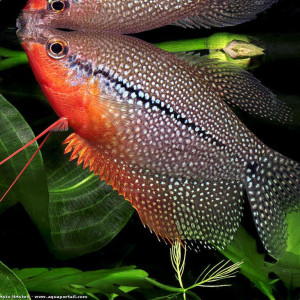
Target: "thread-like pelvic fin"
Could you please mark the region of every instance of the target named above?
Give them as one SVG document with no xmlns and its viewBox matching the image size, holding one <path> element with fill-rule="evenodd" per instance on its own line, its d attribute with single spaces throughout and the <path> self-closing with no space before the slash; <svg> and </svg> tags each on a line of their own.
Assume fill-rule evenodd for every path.
<svg viewBox="0 0 300 300">
<path fill-rule="evenodd" d="M 68 122 L 66 118 L 62 117 L 51 125 L 40 134 L 37 136 L 35 138 L 19 149 L 5 159 L 0 162 L 0 166 L 6 162 L 17 154 L 19 153 L 35 142 L 40 138 L 46 134 L 48 134 L 46 136 L 40 145 L 29 160 L 24 167 L 20 172 L 1 198 L 0 203 L 2 202 L 2 201 L 6 196 L 24 172 L 41 149 L 50 135 L 53 131 L 64 131 L 68 130 Z"/>
</svg>

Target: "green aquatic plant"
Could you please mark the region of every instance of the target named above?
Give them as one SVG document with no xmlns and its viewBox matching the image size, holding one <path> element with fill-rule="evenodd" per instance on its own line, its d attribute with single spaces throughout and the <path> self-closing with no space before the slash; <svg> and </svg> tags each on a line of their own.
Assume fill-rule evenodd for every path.
<svg viewBox="0 0 300 300">
<path fill-rule="evenodd" d="M 11 297 L 22 297 L 30 298 L 29 293 L 41 293 L 51 295 L 85 295 L 93 299 L 99 299 L 102 294 L 108 299 L 114 299 L 120 296 L 131 299 L 130 293 L 134 291 L 143 294 L 143 290 L 158 288 L 164 295 L 155 299 L 175 299 L 178 295 L 182 295 L 184 300 L 188 297 L 197 300 L 201 299 L 190 290 L 200 287 L 219 287 L 230 286 L 227 284 L 214 284 L 215 282 L 233 277 L 242 263 L 238 263 L 228 266 L 229 261 L 219 263 L 215 266 L 209 269 L 209 266 L 204 270 L 194 284 L 186 288 L 183 287 L 182 278 L 185 262 L 185 254 L 182 262 L 181 259 L 181 244 L 175 243 L 171 248 L 171 258 L 172 264 L 177 274 L 177 278 L 180 284 L 179 288 L 163 284 L 149 277 L 148 273 L 133 266 L 110 269 L 104 269 L 84 272 L 78 269 L 72 268 L 56 268 L 52 269 L 44 268 L 31 268 L 10 270 L 4 264 L 0 262 L 0 296 Z"/>
<path fill-rule="evenodd" d="M 43 151 L 43 156 L 39 154 L 1 205 L 0 213 L 17 204 L 22 205 L 38 229 L 54 256 L 64 260 L 84 255 L 103 248 L 119 234 L 133 213 L 132 207 L 107 186 L 89 173 L 68 162 L 68 158 L 62 155 L 62 148 L 57 146 L 64 138 L 63 133 L 51 138 Z M 113 279 L 103 287 L 86 285 L 92 282 L 89 271 L 62 268 L 51 270 L 47 268 L 43 269 L 10 270 L 2 263 L 0 269 L 1 282 L 0 295 L 4 292 L 4 284 L 14 293 L 23 293 L 34 292 L 38 286 L 49 287 L 56 279 L 56 283 L 64 277 L 67 283 L 73 273 L 85 274 L 86 281 L 74 281 L 64 290 L 68 293 L 84 293 L 95 299 L 95 293 L 99 292 L 111 299 L 146 289 L 145 295 L 156 288 L 166 293 L 155 297 L 163 299 L 174 298 L 179 295 L 185 298 L 200 299 L 193 290 L 198 287 L 219 286 L 227 286 L 215 281 L 232 278 L 238 268 L 256 287 L 270 299 L 275 299 L 279 296 L 278 287 L 285 286 L 285 293 L 292 299 L 297 297 L 295 290 L 300 287 L 300 244 L 298 231 L 300 214 L 288 215 L 288 227 L 289 235 L 287 252 L 278 262 L 269 262 L 264 254 L 258 253 L 256 240 L 243 227 L 239 230 L 232 244 L 221 253 L 236 264 L 228 266 L 228 262 L 221 262 L 214 267 L 205 269 L 193 285 L 185 288 L 183 277 L 187 252 L 182 255 L 182 246 L 176 242 L 171 251 L 172 261 L 179 287 L 165 285 L 149 277 L 147 272 L 131 267 L 108 269 L 107 274 Z M 30 125 L 26 122 L 17 109 L 0 95 L 0 157 L 4 158 L 34 137 L 32 129 L 37 130 L 37 120 L 30 120 Z M 213 37 L 195 41 L 196 47 L 191 40 L 172 42 L 158 45 L 163 48 L 172 46 L 175 52 L 195 51 L 202 44 L 204 49 L 209 49 L 211 57 L 219 57 L 228 60 L 228 55 L 223 51 L 234 41 L 242 41 L 248 44 L 253 42 L 247 36 L 239 35 L 218 34 Z M 0 193 L 3 193 L 39 145 L 35 144 L 1 167 Z M 12 67 L 28 63 L 24 52 L 0 48 L 0 71 L 9 71 Z M 130 280 L 123 282 L 117 281 L 125 274 L 131 274 Z M 23 88 L 13 90 L 23 96 Z M 7 92 L 8 88 L 1 84 L 1 91 Z M 108 290 L 116 285 L 118 285 L 118 290 Z M 226 43 L 221 43 L 220 37 L 225 38 Z M 122 265 L 122 260 L 116 258 L 118 264 Z M 1 72 L 1 78 L 5 77 L 7 73 Z M 94 272 L 104 274 L 102 269 Z M 36 97 L 43 101 L 39 93 Z M 38 122 L 46 123 L 46 118 Z M 14 102 L 14 96 L 9 98 Z"/>
<path fill-rule="evenodd" d="M 4 71 L 4 70 L 24 64 L 28 64 L 28 60 L 26 54 L 22 51 L 16 51 L 0 47 L 0 71 Z"/>
<path fill-rule="evenodd" d="M 223 280 L 233 278 L 243 263 L 244 262 L 238 262 L 234 264 L 230 265 L 230 261 L 222 261 L 218 263 L 213 267 L 207 266 L 199 276 L 193 285 L 192 285 L 184 289 L 183 282 L 183 275 L 185 267 L 186 259 L 186 245 L 184 248 L 184 253 L 182 257 L 182 246 L 180 242 L 176 241 L 171 247 L 170 253 L 171 261 L 174 271 L 175 269 L 176 278 L 183 292 L 183 299 L 186 300 L 186 293 L 189 291 L 198 287 L 227 287 L 231 284 L 227 284 L 215 283 Z"/>
</svg>

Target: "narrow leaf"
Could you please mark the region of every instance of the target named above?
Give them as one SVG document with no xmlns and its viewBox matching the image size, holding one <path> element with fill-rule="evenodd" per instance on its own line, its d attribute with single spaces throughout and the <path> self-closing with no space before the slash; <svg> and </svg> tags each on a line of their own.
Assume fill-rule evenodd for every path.
<svg viewBox="0 0 300 300">
<path fill-rule="evenodd" d="M 89 271 L 84 272 L 80 270 L 71 268 L 43 269 L 45 268 L 16 270 L 14 271 L 22 278 L 25 285 L 30 292 L 36 292 L 45 293 L 53 295 L 85 294 L 90 293 L 112 294 L 123 295 L 137 288 L 150 288 L 152 285 L 144 279 L 148 277 L 147 272 L 135 268 L 134 266 L 120 268 Z"/>
</svg>

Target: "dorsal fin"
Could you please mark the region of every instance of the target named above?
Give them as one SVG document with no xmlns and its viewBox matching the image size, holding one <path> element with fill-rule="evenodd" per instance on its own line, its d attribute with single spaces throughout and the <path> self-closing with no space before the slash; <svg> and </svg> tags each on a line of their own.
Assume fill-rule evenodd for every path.
<svg viewBox="0 0 300 300">
<path fill-rule="evenodd" d="M 181 26 L 187 28 L 195 28 L 206 27 L 204 28 L 216 27 L 233 26 L 250 20 L 254 18 L 259 13 L 265 10 L 278 1 L 276 0 L 204 0 L 202 5 L 200 11 L 195 12 L 195 14 L 184 19 L 177 21 L 174 25 Z"/>
<path fill-rule="evenodd" d="M 194 56 L 190 54 L 185 55 L 181 54 L 178 57 L 199 70 L 199 76 L 206 79 L 211 85 L 215 93 L 219 95 L 222 100 L 232 107 L 236 107 L 252 115 L 257 116 L 282 123 L 290 123 L 292 120 L 292 113 L 290 108 L 288 107 L 273 94 L 270 90 L 265 87 L 250 73 L 232 63 L 222 61 L 215 59 L 209 59 L 205 57 Z"/>
</svg>

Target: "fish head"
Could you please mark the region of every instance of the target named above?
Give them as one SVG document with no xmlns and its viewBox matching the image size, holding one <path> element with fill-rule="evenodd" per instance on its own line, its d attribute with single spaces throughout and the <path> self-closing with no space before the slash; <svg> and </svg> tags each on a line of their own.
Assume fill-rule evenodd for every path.
<svg viewBox="0 0 300 300">
<path fill-rule="evenodd" d="M 153 28 L 159 27 L 176 21 L 172 15 L 168 17 L 169 12 L 160 12 L 162 5 L 158 5 L 154 4 L 150 1 L 140 1 L 140 3 L 133 1 L 125 1 L 126 5 L 121 1 L 102 0 L 100 1 L 88 0 L 29 0 L 23 10 L 24 14 L 30 12 L 40 16 L 37 21 L 47 27 L 73 30 L 88 31 L 95 31 L 119 33 L 130 33 L 141 32 Z M 154 20 L 151 11 L 157 6 L 158 14 Z M 139 14 L 133 12 L 138 9 Z"/>
<path fill-rule="evenodd" d="M 96 11 L 93 5 L 102 6 L 98 3 L 94 3 L 89 1 L 67 0 L 29 0 L 19 16 L 17 23 L 23 22 L 30 23 L 34 20 L 37 26 L 43 26 L 49 28 L 77 30 L 83 30 L 89 29 L 90 31 L 94 30 L 98 31 L 98 27 L 101 28 L 111 19 L 111 16 L 107 15 L 106 11 Z M 100 24 L 95 30 L 94 22 L 99 19 Z"/>
<path fill-rule="evenodd" d="M 70 16 L 78 15 L 76 11 L 71 12 L 73 5 L 73 1 L 63 0 L 29 0 L 17 20 L 17 28 L 22 24 L 35 24 L 35 26 L 51 28 L 69 28 L 69 20 Z"/>
<path fill-rule="evenodd" d="M 24 8 L 25 11 L 35 11 L 35 12 L 40 11 L 49 12 L 47 13 L 52 13 L 54 16 L 58 14 L 67 13 L 73 1 L 65 0 L 29 0 Z"/>
<path fill-rule="evenodd" d="M 41 27 L 28 27 L 28 23 L 24 28 L 20 27 L 17 34 L 26 53 L 33 72 L 42 90 L 46 96 L 52 107 L 58 116 L 66 118 L 70 127 L 83 137 L 90 139 L 101 139 L 104 129 L 110 124 L 106 121 L 107 117 L 105 114 L 106 108 L 104 102 L 98 101 L 101 94 L 97 84 L 93 84 L 91 78 L 79 77 L 70 66 L 70 64 L 78 52 L 84 57 L 84 41 L 86 37 L 76 32 L 66 32 L 54 29 L 48 29 Z M 87 53 L 91 52 L 88 48 Z"/>
</svg>

